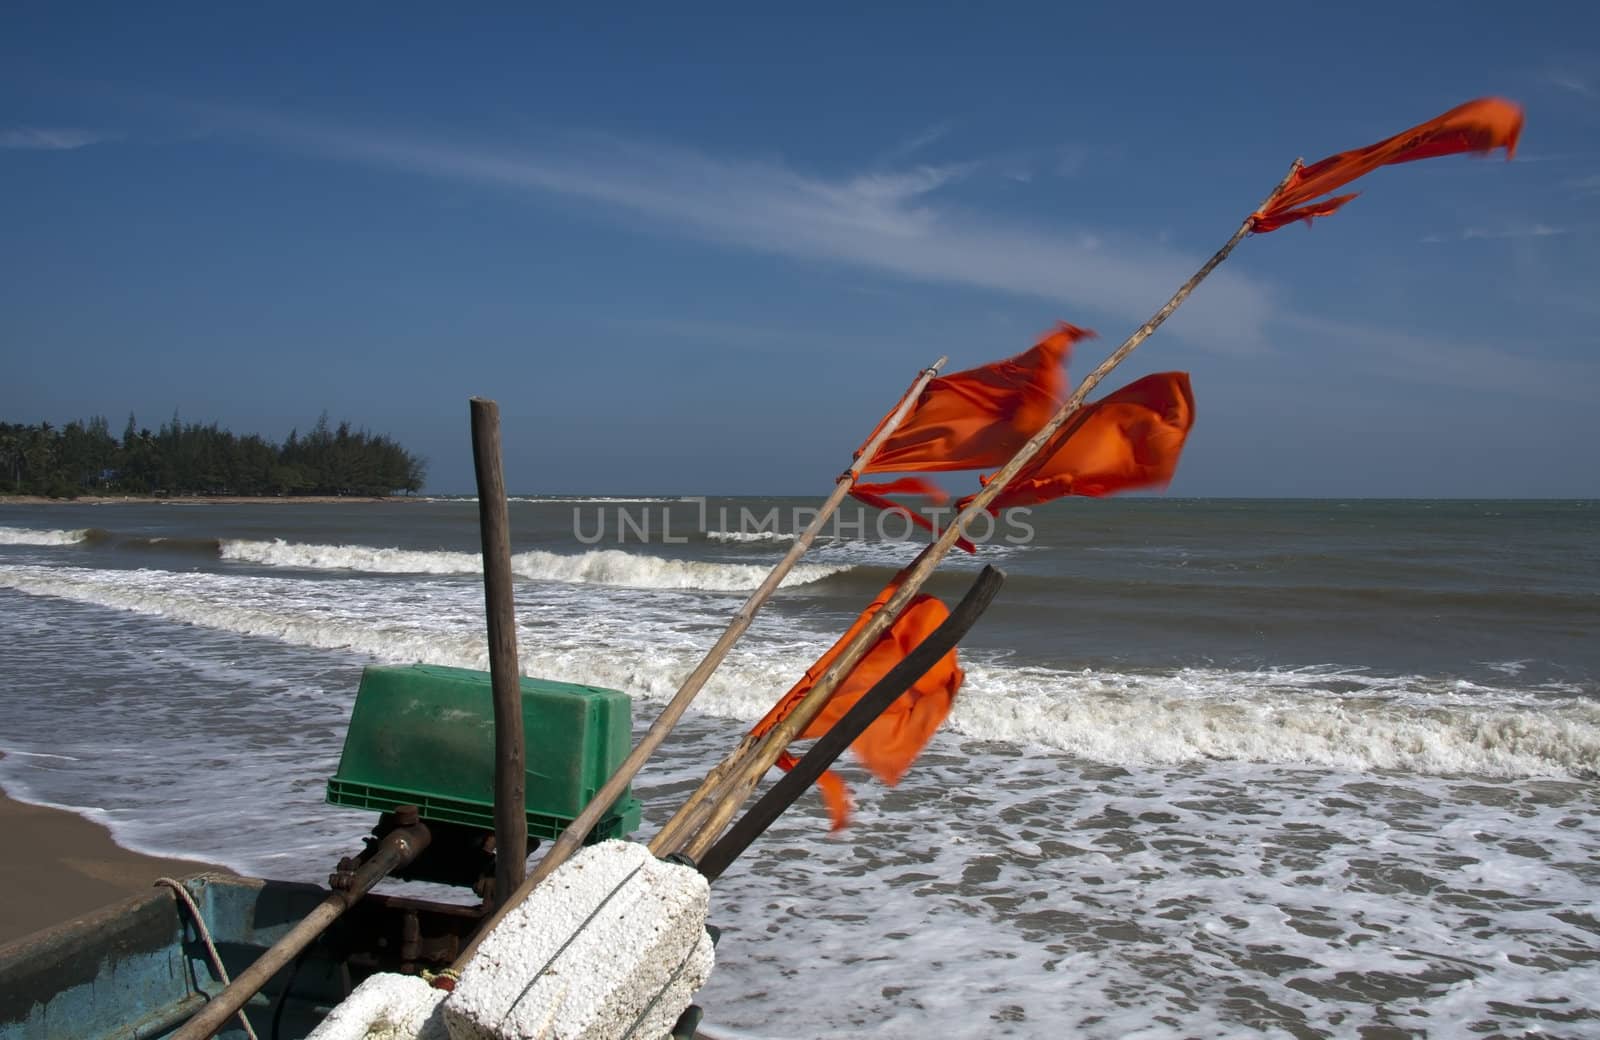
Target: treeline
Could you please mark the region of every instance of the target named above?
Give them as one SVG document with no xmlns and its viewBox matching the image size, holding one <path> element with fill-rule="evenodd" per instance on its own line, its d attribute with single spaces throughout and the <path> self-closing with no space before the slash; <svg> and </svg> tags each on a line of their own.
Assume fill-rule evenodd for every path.
<svg viewBox="0 0 1600 1040">
<path fill-rule="evenodd" d="M 331 429 L 326 413 L 304 437 L 294 430 L 280 446 L 256 434 L 238 436 L 213 424 L 183 423 L 176 414 L 155 432 L 139 427 L 132 413 L 119 441 L 103 417 L 56 426 L 0 423 L 0 493 L 71 497 L 81 494 L 232 495 L 252 496 L 327 495 L 382 495 L 420 491 L 425 476 L 426 460 L 411 454 L 387 436 L 353 429 L 347 421 Z"/>
</svg>

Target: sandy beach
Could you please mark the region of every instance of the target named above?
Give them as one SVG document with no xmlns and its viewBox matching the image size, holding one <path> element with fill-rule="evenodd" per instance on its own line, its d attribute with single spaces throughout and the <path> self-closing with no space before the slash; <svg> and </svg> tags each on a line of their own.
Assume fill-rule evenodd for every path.
<svg viewBox="0 0 1600 1040">
<path fill-rule="evenodd" d="M 6 835 L 4 855 L 0 855 L 0 945 L 149 889 L 157 877 L 184 875 L 221 868 L 201 862 L 145 856 L 117 846 L 106 828 L 70 812 L 16 801 L 0 790 L 0 831 Z"/>
</svg>

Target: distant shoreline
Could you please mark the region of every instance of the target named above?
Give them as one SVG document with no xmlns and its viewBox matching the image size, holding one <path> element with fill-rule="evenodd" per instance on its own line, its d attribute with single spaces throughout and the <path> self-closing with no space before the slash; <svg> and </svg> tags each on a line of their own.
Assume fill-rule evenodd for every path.
<svg viewBox="0 0 1600 1040">
<path fill-rule="evenodd" d="M 85 495 L 69 499 L 30 495 L 0 495 L 0 505 L 78 505 L 145 504 L 220 505 L 233 504 L 256 505 L 333 504 L 417 503 L 433 500 L 426 496 L 166 496 L 134 495 Z"/>
</svg>

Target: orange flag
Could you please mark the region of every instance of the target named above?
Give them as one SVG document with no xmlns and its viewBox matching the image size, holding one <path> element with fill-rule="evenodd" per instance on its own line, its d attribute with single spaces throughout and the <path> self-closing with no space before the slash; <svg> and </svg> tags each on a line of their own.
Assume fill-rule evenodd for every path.
<svg viewBox="0 0 1600 1040">
<path fill-rule="evenodd" d="M 864 473 L 979 469 L 1001 466 L 1053 415 L 1063 396 L 1064 364 L 1074 343 L 1097 335 L 1092 331 L 1062 322 L 1027 351 L 1014 357 L 931 380 L 904 422 L 860 471 Z M 903 513 L 915 525 L 936 534 L 930 521 L 920 513 L 885 496 L 897 493 L 922 494 L 941 505 L 949 496 L 926 480 L 906 478 L 885 484 L 857 483 L 850 492 L 855 499 L 876 508 Z M 962 537 L 956 544 L 969 553 L 977 551 L 970 541 Z M 881 421 L 866 441 L 877 434 Z"/>
<path fill-rule="evenodd" d="M 1098 497 L 1122 491 L 1153 486 L 1165 486 L 1173 476 L 1195 415 L 1194 401 L 1187 372 L 1165 372 L 1144 377 L 1080 411 L 986 508 L 994 514 L 1011 507 L 1039 505 L 1065 495 Z M 967 496 L 956 505 L 963 510 L 974 496 Z"/>
<path fill-rule="evenodd" d="M 1074 343 L 1097 334 L 1063 322 L 1029 350 L 1015 357 L 934 379 L 925 388 L 909 416 L 862 469 L 863 473 L 980 469 L 1001 466 L 1055 412 L 1063 395 L 1064 363 Z"/>
<path fill-rule="evenodd" d="M 1514 154 L 1523 123 L 1522 107 L 1502 98 L 1485 98 L 1471 101 L 1393 137 L 1364 148 L 1336 154 L 1297 171 L 1290 181 L 1253 217 L 1252 230 L 1259 233 L 1273 231 L 1291 222 L 1329 215 L 1357 196 L 1350 194 L 1314 201 L 1382 166 L 1465 152 L 1485 154 L 1497 148 L 1505 148 L 1509 160 Z"/>
<path fill-rule="evenodd" d="M 954 648 L 872 722 L 851 747 L 863 764 L 887 784 L 896 785 L 948 714 L 964 677 Z M 853 705 L 948 617 L 949 611 L 937 598 L 924 594 L 917 596 L 836 689 L 833 695 L 799 737 L 803 739 L 823 736 Z M 750 731 L 755 737 L 767 733 L 792 712 L 851 639 L 890 599 L 905 575 L 901 571 L 840 638 Z M 849 803 L 847 788 L 837 775 L 827 770 L 817 783 L 836 831 L 848 823 Z M 785 750 L 776 763 L 786 771 L 793 768 L 798 759 Z"/>
</svg>

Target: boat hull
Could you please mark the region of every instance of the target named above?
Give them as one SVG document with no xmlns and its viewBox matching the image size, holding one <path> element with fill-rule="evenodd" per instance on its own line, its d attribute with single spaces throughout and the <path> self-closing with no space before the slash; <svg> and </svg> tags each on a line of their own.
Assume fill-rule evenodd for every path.
<svg viewBox="0 0 1600 1040">
<path fill-rule="evenodd" d="M 161 887 L 0 947 L 0 1039 L 15 1040 L 150 1040 L 168 1036 L 223 987 L 191 913 L 169 888 Z M 369 894 L 252 999 L 245 1009 L 259 1038 L 305 1036 L 358 983 L 373 971 L 411 971 L 448 966 L 481 917 L 480 909 Z M 181 883 L 195 901 L 230 978 L 243 970 L 329 894 L 319 886 L 209 873 L 184 878 Z M 235 1015 L 217 1036 L 232 1039 L 246 1036 Z"/>
</svg>

